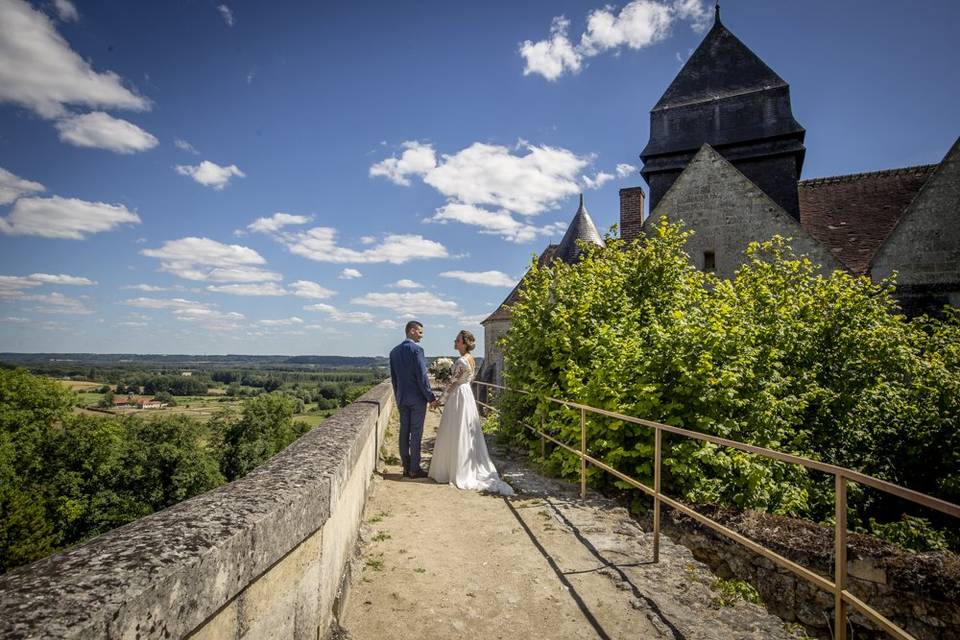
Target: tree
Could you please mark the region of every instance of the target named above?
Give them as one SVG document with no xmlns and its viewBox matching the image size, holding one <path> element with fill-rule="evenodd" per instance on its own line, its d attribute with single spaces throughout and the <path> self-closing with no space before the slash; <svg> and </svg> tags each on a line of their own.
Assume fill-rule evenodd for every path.
<svg viewBox="0 0 960 640">
<path fill-rule="evenodd" d="M 240 420 L 230 418 L 227 414 L 221 414 L 214 423 L 218 429 L 223 453 L 220 464 L 221 473 L 230 481 L 241 477 L 280 451 L 307 430 L 303 425 L 293 423 L 294 403 L 289 397 L 275 392 L 246 400 Z"/>
</svg>

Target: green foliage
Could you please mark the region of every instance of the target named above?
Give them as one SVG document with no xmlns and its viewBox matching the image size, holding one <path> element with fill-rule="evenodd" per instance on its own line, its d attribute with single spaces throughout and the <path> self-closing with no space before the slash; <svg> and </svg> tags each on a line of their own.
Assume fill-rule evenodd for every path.
<svg viewBox="0 0 960 640">
<path fill-rule="evenodd" d="M 220 414 L 210 422 L 218 432 L 223 454 L 220 463 L 220 470 L 229 481 L 241 477 L 280 451 L 310 428 L 306 424 L 292 421 L 296 406 L 292 399 L 280 393 L 270 393 L 246 400 L 241 418 L 237 420 L 230 414 Z"/>
<path fill-rule="evenodd" d="M 732 607 L 739 601 L 743 601 L 761 605 L 762 603 L 760 596 L 756 589 L 749 583 L 745 581 L 736 579 L 728 579 L 726 580 L 717 578 L 710 586 L 711 590 L 716 594 L 713 600 L 714 607 Z"/>
<path fill-rule="evenodd" d="M 945 533 L 932 527 L 928 519 L 913 517 L 904 514 L 899 521 L 883 524 L 877 522 L 871 517 L 870 522 L 870 532 L 877 537 L 893 543 L 903 548 L 918 551 L 947 551 L 949 547 Z"/>
<path fill-rule="evenodd" d="M 532 396 L 506 395 L 502 428 L 539 455 L 539 440 L 518 426 L 521 420 L 534 425 L 542 419 L 562 442 L 580 445 L 580 413 L 536 398 L 561 398 L 842 465 L 956 502 L 960 494 L 960 318 L 909 321 L 896 312 L 891 282 L 878 283 L 840 271 L 823 276 L 807 258 L 795 256 L 783 238 L 749 246 L 746 262 L 731 281 L 694 269 L 682 248 L 690 232 L 663 222 L 651 237 L 628 244 L 609 237 L 606 248 L 584 245 L 584 255 L 576 266 L 557 262 L 544 269 L 533 263 L 513 312 L 513 326 L 503 340 L 507 385 L 532 392 Z M 793 466 L 694 440 L 664 436 L 663 479 L 665 491 L 694 502 L 723 504 L 821 520 L 833 513 L 833 483 Z M 652 481 L 653 436 L 650 429 L 588 414 L 589 453 L 646 482 Z M 853 486 L 849 492 L 855 515 L 891 515 L 897 506 L 890 498 Z M 579 460 L 559 448 L 549 447 L 547 464 L 562 475 L 578 474 Z M 611 476 L 590 468 L 590 481 L 597 485 L 615 484 Z"/>
</svg>

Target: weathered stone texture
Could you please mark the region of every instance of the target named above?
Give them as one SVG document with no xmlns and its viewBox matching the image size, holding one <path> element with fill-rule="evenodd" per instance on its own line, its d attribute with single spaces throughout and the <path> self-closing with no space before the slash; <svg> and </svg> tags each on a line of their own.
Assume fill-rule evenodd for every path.
<svg viewBox="0 0 960 640">
<path fill-rule="evenodd" d="M 332 598 L 324 594 L 339 585 L 345 549 L 353 544 L 368 481 L 394 400 L 389 381 L 376 387 L 254 471 L 239 480 L 102 535 L 89 542 L 0 576 L 0 638 L 165 638 L 186 636 L 208 622 L 198 638 L 278 637 L 316 638 L 329 621 Z M 320 558 L 324 530 L 336 542 L 336 558 Z M 324 527 L 333 519 L 335 527 Z"/>
<path fill-rule="evenodd" d="M 960 306 L 960 138 L 909 206 L 900 222 L 874 257 L 870 270 L 871 278 L 878 280 L 889 277 L 894 271 L 898 272 L 897 282 L 907 295 L 921 296 L 927 295 L 939 297 L 944 303 Z"/>
<path fill-rule="evenodd" d="M 766 194 L 708 145 L 704 145 L 644 223 L 644 230 L 649 232 L 663 216 L 672 222 L 683 221 L 687 227 L 695 232 L 685 247 L 696 267 L 703 270 L 705 253 L 714 252 L 716 266 L 715 271 L 720 277 L 731 278 L 746 258 L 744 253 L 750 241 L 767 241 L 776 234 L 791 239 L 790 244 L 798 254 L 804 254 L 828 272 L 842 267 L 820 243 L 812 239 L 795 218 L 785 212 Z"/>
</svg>

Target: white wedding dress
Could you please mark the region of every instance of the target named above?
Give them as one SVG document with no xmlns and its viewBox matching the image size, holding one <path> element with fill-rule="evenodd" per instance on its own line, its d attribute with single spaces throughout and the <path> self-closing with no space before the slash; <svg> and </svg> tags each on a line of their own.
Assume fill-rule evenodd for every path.
<svg viewBox="0 0 960 640">
<path fill-rule="evenodd" d="M 461 489 L 494 492 L 503 495 L 514 495 L 513 489 L 499 477 L 487 449 L 475 400 L 470 384 L 474 376 L 474 372 L 466 356 L 461 356 L 453 366 L 452 375 L 440 399 L 445 405 L 438 430 L 428 476 L 439 483 L 448 483 Z"/>
</svg>

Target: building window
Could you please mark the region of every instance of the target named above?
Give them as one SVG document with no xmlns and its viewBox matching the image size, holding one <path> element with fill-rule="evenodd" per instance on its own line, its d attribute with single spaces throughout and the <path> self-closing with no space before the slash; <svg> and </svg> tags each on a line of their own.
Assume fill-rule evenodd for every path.
<svg viewBox="0 0 960 640">
<path fill-rule="evenodd" d="M 715 272 L 716 266 L 715 253 L 712 251 L 705 251 L 703 255 L 703 270 L 706 272 Z"/>
</svg>

